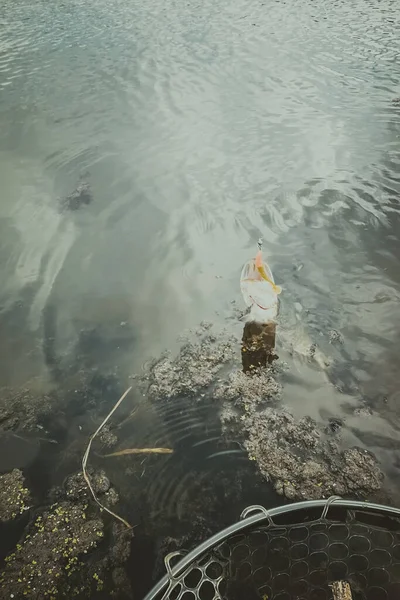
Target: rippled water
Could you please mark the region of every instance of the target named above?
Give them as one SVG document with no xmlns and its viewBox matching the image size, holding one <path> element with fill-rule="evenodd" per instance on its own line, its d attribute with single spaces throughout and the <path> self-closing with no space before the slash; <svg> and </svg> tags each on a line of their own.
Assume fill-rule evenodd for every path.
<svg viewBox="0 0 400 600">
<path fill-rule="evenodd" d="M 33 378 L 45 387 L 53 377 L 50 356 L 62 362 L 78 348 L 89 365 L 117 371 L 122 379 L 141 369 L 147 358 L 175 345 L 177 334 L 205 319 L 223 322 L 231 313 L 231 300 L 241 303 L 238 281 L 241 266 L 252 254 L 259 235 L 278 283 L 284 285 L 278 350 L 291 366 L 283 397 L 296 413 L 322 418 L 349 413 L 364 401 L 377 412 L 368 420 L 348 416 L 346 437 L 375 451 L 393 480 L 398 473 L 399 388 L 400 118 L 400 70 L 399 13 L 397 0 L 313 1 L 259 1 L 93 0 L 61 2 L 3 0 L 0 10 L 0 263 L 1 383 L 18 387 Z M 187 434 L 193 463 L 162 463 L 149 490 L 156 512 L 166 505 L 178 517 L 195 472 L 207 479 L 218 461 L 218 430 L 207 431 L 205 414 L 216 409 L 186 407 L 166 418 L 144 415 L 139 437 L 150 441 L 159 428 Z M 334 361 L 328 375 L 284 353 L 291 344 L 299 351 L 312 340 Z M 71 193 L 83 175 L 93 188 L 93 203 L 74 212 L 60 209 L 59 199 Z M 328 344 L 328 331 L 338 329 L 344 337 L 344 346 Z M 240 452 L 230 460 L 246 460 Z"/>
</svg>

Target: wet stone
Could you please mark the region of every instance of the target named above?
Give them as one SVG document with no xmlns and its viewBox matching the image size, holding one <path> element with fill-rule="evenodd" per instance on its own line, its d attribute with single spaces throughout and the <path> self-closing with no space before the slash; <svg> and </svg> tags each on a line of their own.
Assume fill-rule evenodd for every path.
<svg viewBox="0 0 400 600">
<path fill-rule="evenodd" d="M 336 343 L 343 344 L 344 342 L 344 340 L 343 335 L 337 330 L 333 329 L 328 332 L 329 340 L 329 342 L 332 344 Z"/>
<path fill-rule="evenodd" d="M 339 432 L 343 426 L 343 419 L 333 417 L 328 419 L 328 424 L 325 429 L 326 434 L 335 434 Z"/>
<path fill-rule="evenodd" d="M 21 389 L 5 388 L 0 389 L 0 421 L 4 430 L 11 429 L 32 430 L 37 431 L 42 426 L 39 424 L 51 414 L 58 402 L 57 394 L 53 393 L 43 394 L 33 392 L 26 387 Z"/>
<path fill-rule="evenodd" d="M 242 370 L 235 370 L 223 381 L 217 384 L 214 393 L 215 399 L 231 401 L 244 406 L 245 410 L 251 410 L 255 405 L 267 400 L 278 398 L 281 390 L 281 386 L 275 379 L 270 370 L 261 369 L 253 375 L 249 374 L 245 374 Z"/>
<path fill-rule="evenodd" d="M 62 597 L 72 597 L 75 592 L 73 575 L 77 574 L 80 568 L 80 559 L 97 545 L 103 536 L 103 522 L 98 518 L 88 519 L 86 512 L 87 506 L 66 501 L 53 505 L 37 517 L 30 527 L 29 531 L 17 545 L 14 551 L 5 558 L 5 565 L 0 580 L 0 597 L 5 598 L 27 598 L 36 600 L 58 596 L 62 588 Z"/>
<path fill-rule="evenodd" d="M 132 598 L 127 591 L 129 582 L 123 575 L 123 565 L 129 557 L 133 531 L 118 523 L 113 523 L 108 532 L 108 543 L 99 554 L 96 549 L 103 540 L 104 515 L 93 502 L 82 472 L 67 477 L 62 488 L 55 489 L 49 496 L 58 500 L 46 508 L 29 524 L 15 548 L 5 559 L 5 565 L 0 578 L 0 598 L 16 597 L 36 600 L 48 598 L 97 597 L 92 594 L 104 591 L 112 598 L 114 571 L 118 568 L 116 580 L 123 582 L 127 598 Z M 118 495 L 104 471 L 89 468 L 88 473 L 95 491 L 102 504 L 109 507 L 114 505 L 118 500 Z M 23 482 L 22 475 L 15 473 L 14 477 L 20 486 Z M 111 590 L 107 587 L 111 583 Z"/>
<path fill-rule="evenodd" d="M 244 443 L 250 459 L 256 463 L 262 475 L 273 484 L 277 493 L 291 500 L 316 499 L 337 495 L 365 498 L 381 489 L 383 479 L 383 475 L 375 458 L 372 454 L 359 448 L 342 449 L 339 445 L 340 437 L 326 437 L 327 427 L 319 426 L 313 419 L 306 417 L 296 420 L 288 410 L 277 407 L 280 391 L 280 387 L 275 378 L 275 371 L 271 367 L 249 376 L 237 371 L 228 376 L 226 380 L 218 383 L 214 391 L 214 396 L 223 402 L 220 414 L 224 432 L 228 439 L 233 434 L 236 440 L 239 434 L 244 437 Z M 329 434 L 338 432 L 342 423 L 336 419 L 330 422 Z"/>
<path fill-rule="evenodd" d="M 101 493 L 105 493 L 106 491 L 107 493 L 110 488 L 110 481 L 103 470 L 101 470 L 93 475 L 91 478 L 92 485 L 96 492 Z"/>
<path fill-rule="evenodd" d="M 82 473 L 77 473 L 67 477 L 64 485 L 67 498 L 77 500 L 90 500 L 91 495 Z M 112 490 L 110 481 L 103 470 L 94 471 L 91 467 L 87 471 L 89 477 L 93 488 L 96 494 L 100 495 L 110 494 L 111 490 Z"/>
<path fill-rule="evenodd" d="M 65 210 L 75 211 L 91 203 L 93 199 L 91 188 L 87 181 L 81 181 L 77 186 L 72 193 L 65 196 L 59 200 L 60 207 Z"/>
<path fill-rule="evenodd" d="M 0 475 L 0 521 L 5 522 L 15 518 L 29 508 L 30 496 L 29 490 L 25 487 L 23 473 L 19 470 L 15 468 L 12 472 Z"/>
<path fill-rule="evenodd" d="M 245 443 L 250 459 L 254 460 L 265 478 L 273 483 L 276 491 L 290 499 L 317 499 L 336 494 L 365 497 L 381 488 L 383 477 L 375 457 L 370 453 L 358 448 L 341 450 L 337 444 L 324 442 L 315 422 L 310 418 L 304 418 L 297 421 L 288 411 L 267 408 L 241 417 L 241 424 L 247 436 Z"/>
<path fill-rule="evenodd" d="M 99 442 L 104 446 L 108 448 L 115 446 L 118 441 L 118 439 L 116 435 L 111 431 L 110 430 L 109 426 L 105 426 L 101 431 L 98 437 Z"/>
<path fill-rule="evenodd" d="M 151 399 L 165 399 L 175 397 L 184 394 L 192 395 L 212 385 L 216 380 L 221 369 L 234 358 L 238 342 L 234 336 L 224 335 L 217 336 L 211 333 L 207 323 L 207 327 L 203 327 L 195 333 L 201 338 L 194 341 L 188 341 L 181 349 L 176 357 L 168 354 L 150 365 L 149 370 L 141 380 L 142 386 Z"/>
</svg>

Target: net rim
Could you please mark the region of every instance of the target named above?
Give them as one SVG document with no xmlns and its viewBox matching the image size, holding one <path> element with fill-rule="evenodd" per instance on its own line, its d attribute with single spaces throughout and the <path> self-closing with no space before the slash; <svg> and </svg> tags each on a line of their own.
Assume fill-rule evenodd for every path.
<svg viewBox="0 0 400 600">
<path fill-rule="evenodd" d="M 266 522 L 273 524 L 273 517 L 308 509 L 321 508 L 320 519 L 326 518 L 329 509 L 332 505 L 350 510 L 360 509 L 400 518 L 400 510 L 394 507 L 364 501 L 346 500 L 334 496 L 327 499 L 304 501 L 289 504 L 269 509 L 259 505 L 248 506 L 241 514 L 240 520 L 210 537 L 185 555 L 180 552 L 173 552 L 164 558 L 167 572 L 142 600 L 154 600 L 161 593 L 166 591 L 171 583 L 177 578 L 195 561 L 206 552 L 229 537 L 255 524 Z M 181 560 L 174 566 L 170 566 L 170 558 L 181 556 Z"/>
</svg>

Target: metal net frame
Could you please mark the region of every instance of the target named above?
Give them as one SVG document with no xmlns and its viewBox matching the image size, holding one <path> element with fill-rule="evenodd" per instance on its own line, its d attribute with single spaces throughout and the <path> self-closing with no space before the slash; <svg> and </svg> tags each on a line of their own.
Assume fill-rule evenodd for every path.
<svg viewBox="0 0 400 600">
<path fill-rule="evenodd" d="M 166 574 L 144 600 L 230 600 L 234 598 L 270 600 L 329 600 L 333 598 L 331 585 L 334 581 L 345 580 L 349 582 L 354 600 L 400 600 L 400 509 L 364 502 L 348 501 L 333 497 L 326 500 L 301 502 L 267 510 L 261 506 L 252 506 L 244 510 L 239 521 L 201 544 L 190 553 L 174 552 L 165 557 Z"/>
</svg>

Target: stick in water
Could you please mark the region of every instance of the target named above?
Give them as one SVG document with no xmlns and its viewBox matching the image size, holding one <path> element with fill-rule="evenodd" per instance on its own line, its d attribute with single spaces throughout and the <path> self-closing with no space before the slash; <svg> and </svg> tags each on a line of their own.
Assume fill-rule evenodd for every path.
<svg viewBox="0 0 400 600">
<path fill-rule="evenodd" d="M 169 448 L 129 448 L 118 451 L 108 454 L 102 456 L 105 457 L 114 457 L 126 455 L 139 454 L 172 454 L 173 450 Z"/>
<path fill-rule="evenodd" d="M 122 402 L 131 390 L 133 387 L 129 387 L 124 393 L 107 416 L 92 436 L 90 437 L 88 445 L 83 457 L 82 462 L 82 470 L 84 478 L 96 503 L 104 510 L 121 522 L 128 528 L 133 528 L 126 520 L 116 514 L 101 503 L 98 499 L 91 484 L 86 468 L 92 442 L 107 422 L 114 412 Z"/>
</svg>

